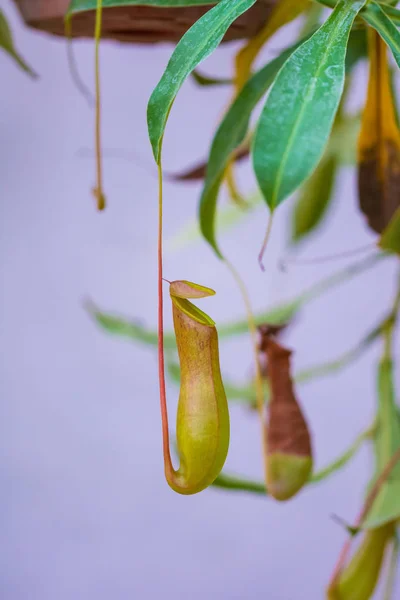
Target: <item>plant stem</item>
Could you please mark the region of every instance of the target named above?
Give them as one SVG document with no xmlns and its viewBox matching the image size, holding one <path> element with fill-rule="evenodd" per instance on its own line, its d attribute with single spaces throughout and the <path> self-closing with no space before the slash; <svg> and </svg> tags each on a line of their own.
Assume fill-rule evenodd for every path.
<svg viewBox="0 0 400 600">
<path fill-rule="evenodd" d="M 245 306 L 247 315 L 248 327 L 250 332 L 255 368 L 256 372 L 255 376 L 256 394 L 257 407 L 261 426 L 263 456 L 264 462 L 266 459 L 266 433 L 264 413 L 264 397 L 263 382 L 260 362 L 259 357 L 257 338 L 257 329 L 249 295 L 243 280 L 233 264 L 225 258 L 225 263 L 236 282 L 241 293 Z"/>
<path fill-rule="evenodd" d="M 263 263 L 264 256 L 269 242 L 272 230 L 273 220 L 273 214 L 275 214 L 271 211 L 269 216 L 268 223 L 265 235 L 261 249 L 258 258 L 259 264 L 261 268 L 262 271 L 265 271 L 265 267 Z"/>
<path fill-rule="evenodd" d="M 368 495 L 362 510 L 356 521 L 355 525 L 352 529 L 357 530 L 361 528 L 363 522 L 367 516 L 384 484 L 386 483 L 392 471 L 400 460 L 400 448 L 398 448 L 389 461 L 379 476 Z M 346 542 L 343 547 L 329 584 L 328 589 L 335 589 L 346 562 L 352 543 L 352 536 Z"/>
<path fill-rule="evenodd" d="M 167 480 L 170 480 L 174 471 L 172 463 L 170 451 L 169 436 L 168 413 L 166 395 L 165 369 L 164 346 L 163 303 L 163 184 L 162 167 L 161 160 L 158 164 L 158 180 L 159 184 L 158 195 L 159 199 L 158 204 L 158 355 L 159 377 L 160 401 L 162 427 L 164 466 Z"/>
<path fill-rule="evenodd" d="M 374 430 L 374 426 L 361 433 L 346 451 L 325 467 L 313 475 L 307 485 L 319 483 L 346 465 L 355 455 L 361 447 L 364 442 L 370 438 Z M 265 484 L 261 482 L 237 477 L 223 473 L 214 481 L 213 486 L 232 490 L 249 492 L 266 495 L 267 491 Z"/>
<path fill-rule="evenodd" d="M 101 133 L 101 94 L 100 73 L 99 60 L 100 44 L 102 25 L 102 0 L 97 0 L 97 4 L 95 30 L 95 97 L 95 136 L 96 158 L 96 175 L 97 179 L 96 186 L 94 193 L 97 200 L 97 206 L 99 211 L 105 210 L 105 197 L 103 192 L 102 171 Z"/>
</svg>

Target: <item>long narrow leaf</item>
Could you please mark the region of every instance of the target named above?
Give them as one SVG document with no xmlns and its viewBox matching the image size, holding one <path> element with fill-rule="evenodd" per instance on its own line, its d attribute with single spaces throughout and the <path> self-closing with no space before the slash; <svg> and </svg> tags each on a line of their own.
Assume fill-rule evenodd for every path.
<svg viewBox="0 0 400 600">
<path fill-rule="evenodd" d="M 226 167 L 233 153 L 243 142 L 247 134 L 252 113 L 256 106 L 263 97 L 272 83 L 279 70 L 285 62 L 299 46 L 299 42 L 285 51 L 257 72 L 250 78 L 228 110 L 218 128 L 213 140 L 209 156 L 205 182 L 200 201 L 200 226 L 203 236 L 210 244 L 216 253 L 221 256 L 216 237 L 215 229 L 217 200 Z"/>
<path fill-rule="evenodd" d="M 260 188 L 269 207 L 272 211 L 310 175 L 318 163 L 326 146 L 342 93 L 344 83 L 346 50 L 351 28 L 358 13 L 367 0 L 341 0 L 324 25 L 308 40 L 294 52 L 281 70 L 276 79 L 261 115 L 255 136 L 253 151 L 254 168 Z"/>
<path fill-rule="evenodd" d="M 356 454 L 364 443 L 371 435 L 371 429 L 359 435 L 347 450 L 333 461 L 321 470 L 315 473 L 310 479 L 309 484 L 314 484 L 319 483 L 340 470 L 346 466 Z M 266 496 L 267 491 L 264 483 L 222 473 L 217 478 L 212 485 L 215 487 L 237 491 L 248 492 Z"/>
<path fill-rule="evenodd" d="M 385 319 L 367 335 L 355 346 L 334 359 L 302 370 L 294 376 L 294 382 L 299 385 L 308 383 L 320 378 L 327 377 L 341 371 L 342 369 L 347 368 L 357 360 L 380 336 L 388 319 Z M 246 385 L 240 385 L 228 380 L 224 376 L 224 385 L 227 397 L 231 401 L 239 402 L 250 407 L 256 407 L 256 401 L 255 386 L 250 384 Z M 180 369 L 178 363 L 169 360 L 167 364 L 169 375 L 174 383 L 179 384 L 180 380 Z M 265 398 L 268 398 L 269 391 L 267 383 L 265 386 Z"/>
<path fill-rule="evenodd" d="M 11 31 L 6 18 L 2 10 L 0 8 L 0 47 L 18 64 L 20 68 L 33 78 L 37 78 L 37 75 L 21 56 L 16 49 L 14 43 Z"/>
<path fill-rule="evenodd" d="M 161 145 L 169 113 L 175 98 L 184 81 L 199 64 L 212 53 L 222 40 L 230 25 L 242 14 L 255 4 L 256 0 L 222 0 L 197 21 L 185 34 L 176 47 L 161 79 L 153 92 L 149 101 L 147 114 L 149 135 L 155 160 L 159 164 L 161 157 Z"/>
<path fill-rule="evenodd" d="M 292 241 L 296 243 L 308 236 L 311 232 L 315 231 L 322 222 L 327 212 L 330 202 L 332 198 L 338 163 L 337 157 L 331 154 L 325 157 L 320 163 L 310 179 L 304 185 L 298 198 L 293 212 L 292 229 Z"/>
<path fill-rule="evenodd" d="M 257 314 L 255 318 L 257 324 L 267 323 L 272 324 L 278 324 L 285 323 L 291 320 L 297 312 L 311 301 L 319 297 L 328 291 L 377 264 L 389 255 L 382 253 L 370 256 L 339 271 L 314 285 L 291 301 L 264 312 Z M 151 346 L 157 346 L 157 333 L 148 329 L 139 323 L 117 315 L 109 314 L 99 311 L 93 304 L 88 304 L 87 309 L 89 313 L 104 330 L 112 334 L 130 338 Z M 220 338 L 244 334 L 248 332 L 248 323 L 245 319 L 217 327 Z M 175 349 L 175 335 L 171 332 L 165 332 L 164 337 L 164 344 L 166 349 Z"/>
<path fill-rule="evenodd" d="M 390 48 L 398 66 L 400 67 L 400 33 L 393 22 L 376 2 L 371 2 L 368 6 L 368 10 L 364 11 L 362 15 L 365 21 L 377 31 Z"/>
<path fill-rule="evenodd" d="M 379 398 L 377 426 L 375 437 L 376 472 L 372 486 L 391 458 L 400 447 L 400 419 L 395 399 L 393 375 L 393 364 L 391 359 L 385 356 L 379 365 L 378 382 L 378 394 Z M 366 519 L 363 523 L 363 528 L 374 528 L 395 520 L 400 517 L 400 462 L 394 468 L 389 478 L 382 487 L 368 514 Z"/>
</svg>

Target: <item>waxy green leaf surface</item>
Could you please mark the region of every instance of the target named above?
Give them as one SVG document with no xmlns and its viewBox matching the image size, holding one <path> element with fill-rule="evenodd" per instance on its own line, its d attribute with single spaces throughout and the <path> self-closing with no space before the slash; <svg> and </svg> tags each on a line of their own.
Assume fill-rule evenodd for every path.
<svg viewBox="0 0 400 600">
<path fill-rule="evenodd" d="M 376 2 L 372 2 L 368 5 L 368 9 L 363 13 L 363 17 L 366 22 L 375 29 L 390 48 L 397 64 L 400 68 L 400 34 L 396 26 L 380 6 Z"/>
<path fill-rule="evenodd" d="M 358 13 L 367 0 L 341 0 L 324 25 L 308 40 L 295 51 L 282 68 L 275 81 L 260 118 L 256 132 L 253 149 L 253 163 L 259 186 L 269 207 L 273 210 L 309 176 L 318 164 L 328 140 L 344 86 L 346 49 L 351 28 Z"/>
<path fill-rule="evenodd" d="M 210 244 L 218 256 L 222 256 L 216 237 L 216 210 L 218 197 L 225 170 L 233 153 L 243 142 L 247 134 L 252 113 L 258 103 L 268 90 L 280 68 L 299 45 L 298 43 L 283 52 L 276 58 L 252 76 L 243 88 L 225 115 L 214 137 L 209 156 L 205 182 L 200 202 L 200 226 L 203 236 Z"/>
<path fill-rule="evenodd" d="M 242 14 L 255 4 L 255 0 L 223 0 L 210 10 L 193 25 L 182 38 L 176 47 L 161 79 L 154 91 L 149 101 L 147 115 L 149 135 L 155 160 L 158 164 L 161 159 L 161 147 L 168 116 L 175 98 L 185 80 L 198 65 L 215 50 L 223 38 L 230 25 Z"/>
</svg>

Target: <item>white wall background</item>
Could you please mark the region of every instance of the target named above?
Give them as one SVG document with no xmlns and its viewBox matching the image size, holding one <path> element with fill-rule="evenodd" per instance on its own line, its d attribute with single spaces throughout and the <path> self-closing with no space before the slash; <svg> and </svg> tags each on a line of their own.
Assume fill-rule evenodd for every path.
<svg viewBox="0 0 400 600">
<path fill-rule="evenodd" d="M 283 506 L 261 497 L 210 490 L 194 497 L 180 497 L 168 489 L 163 477 L 155 352 L 102 334 L 88 317 L 81 302 L 88 296 L 102 307 L 131 315 L 156 326 L 156 182 L 153 174 L 133 161 L 106 158 L 105 183 L 110 206 L 103 216 L 96 213 L 89 191 L 94 181 L 94 161 L 78 156 L 80 148 L 93 148 L 93 116 L 71 81 L 64 41 L 26 30 L 10 0 L 0 0 L 13 28 L 18 46 L 41 76 L 37 83 L 30 80 L 1 52 L 0 136 L 1 408 L 1 466 L 2 542 L 1 593 L 2 600 L 152 600 L 158 598 L 230 600 L 320 600 L 346 533 L 330 519 L 333 512 L 352 522 L 359 509 L 372 462 L 366 449 L 340 474 Z M 336 356 L 353 345 L 389 308 L 394 292 L 395 260 L 389 260 L 308 306 L 286 340 L 295 350 L 296 369 Z M 171 47 L 124 47 L 107 43 L 101 48 L 105 147 L 133 151 L 152 163 L 145 122 L 146 102 L 170 55 Z M 378 343 L 351 369 L 298 391 L 315 434 L 317 468 L 339 454 L 371 420 L 375 401 L 376 362 L 381 348 Z M 288 207 L 280 211 L 268 256 L 266 275 L 259 272 L 256 257 L 265 227 L 266 212 L 262 207 L 235 232 L 224 235 L 223 246 L 246 278 L 256 308 L 260 309 L 293 296 L 344 263 L 292 268 L 284 275 L 276 268 L 287 239 Z M 228 100 L 229 91 L 203 91 L 188 82 L 174 105 L 165 145 L 165 168 L 179 170 L 206 155 L 213 128 Z M 215 288 L 218 294 L 205 307 L 218 322 L 244 315 L 241 299 L 229 274 L 203 243 L 166 256 L 165 275 L 170 278 L 187 278 Z M 316 256 L 353 248 L 373 241 L 356 209 L 354 173 L 349 168 L 341 175 L 330 222 L 302 251 L 303 256 Z M 241 408 L 232 409 L 232 443 L 227 465 L 228 470 L 261 478 L 259 428 L 254 416 Z M 195 214 L 200 186 L 166 184 L 165 225 L 167 239 Z M 223 371 L 244 382 L 252 364 L 248 338 L 221 345 Z M 93 43 L 77 42 L 75 50 L 82 76 L 93 85 Z M 205 64 L 209 73 L 230 73 L 235 45 L 220 50 Z M 240 170 L 243 189 L 253 186 L 249 168 Z M 170 394 L 171 414 L 178 391 L 172 386 Z M 365 85 L 365 72 L 359 71 L 359 90 Z"/>
</svg>

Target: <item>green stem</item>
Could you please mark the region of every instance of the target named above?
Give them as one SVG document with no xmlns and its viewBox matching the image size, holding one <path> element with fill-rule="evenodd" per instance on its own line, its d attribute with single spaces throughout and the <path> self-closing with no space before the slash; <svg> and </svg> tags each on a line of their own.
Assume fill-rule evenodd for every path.
<svg viewBox="0 0 400 600">
<path fill-rule="evenodd" d="M 224 260 L 226 265 L 236 282 L 240 291 L 246 308 L 247 316 L 247 322 L 250 333 L 256 374 L 255 375 L 255 384 L 256 402 L 261 428 L 261 432 L 263 456 L 263 460 L 265 461 L 267 456 L 266 447 L 266 425 L 264 415 L 264 388 L 261 368 L 258 349 L 257 334 L 257 330 L 253 312 L 249 295 L 243 280 L 234 266 L 230 261 L 225 258 Z"/>
<path fill-rule="evenodd" d="M 96 89 L 95 96 L 95 137 L 96 159 L 96 187 L 94 190 L 94 194 L 97 200 L 97 205 L 99 212 L 105 209 L 105 197 L 103 191 L 102 157 L 101 144 L 101 94 L 100 73 L 99 60 L 100 44 L 102 25 L 102 0 L 97 0 L 97 4 L 95 28 L 95 85 Z"/>
<path fill-rule="evenodd" d="M 358 451 L 366 440 L 370 438 L 375 428 L 371 427 L 360 434 L 347 450 L 333 461 L 321 470 L 317 472 L 311 477 L 308 485 L 320 482 L 339 470 L 348 464 Z M 241 478 L 222 473 L 214 482 L 212 486 L 216 487 L 238 491 L 242 491 L 265 495 L 268 492 L 264 483 Z"/>
</svg>

